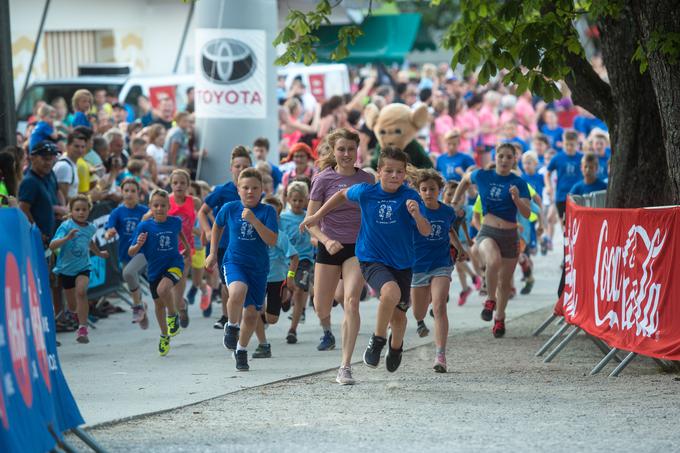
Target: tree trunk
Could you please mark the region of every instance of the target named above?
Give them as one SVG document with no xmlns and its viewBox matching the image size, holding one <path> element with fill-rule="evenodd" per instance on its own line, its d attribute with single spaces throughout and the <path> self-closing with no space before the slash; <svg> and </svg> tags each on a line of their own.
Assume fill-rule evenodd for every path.
<svg viewBox="0 0 680 453">
<path fill-rule="evenodd" d="M 606 18 L 599 24 L 601 29 L 603 57 L 608 73 L 613 101 L 613 112 L 608 117 L 612 147 L 611 168 L 607 201 L 607 207 L 630 208 L 671 204 L 674 199 L 671 181 L 669 174 L 662 128 L 662 122 L 651 77 L 649 71 L 641 74 L 638 63 L 631 60 L 641 35 L 640 29 L 635 21 L 631 10 L 625 9 L 618 19 Z"/>
<path fill-rule="evenodd" d="M 637 25 L 641 31 L 641 38 L 644 48 L 648 49 L 648 69 L 653 85 L 657 106 L 660 113 L 661 129 L 668 167 L 668 172 L 670 180 L 671 200 L 674 204 L 680 204 L 680 56 L 676 56 L 675 61 L 657 49 L 650 49 L 650 36 L 655 32 L 663 34 L 674 33 L 680 33 L 680 10 L 677 1 L 661 0 L 632 1 L 632 7 Z"/>
</svg>

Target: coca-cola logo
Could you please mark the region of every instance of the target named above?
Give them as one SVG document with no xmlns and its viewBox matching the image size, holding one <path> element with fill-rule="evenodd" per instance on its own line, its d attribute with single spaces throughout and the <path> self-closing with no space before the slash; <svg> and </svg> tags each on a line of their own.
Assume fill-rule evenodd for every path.
<svg viewBox="0 0 680 453">
<path fill-rule="evenodd" d="M 598 327 L 608 322 L 610 328 L 616 327 L 620 330 L 630 330 L 635 328 L 635 336 L 651 337 L 657 332 L 659 325 L 659 302 L 662 286 L 654 274 L 654 264 L 665 243 L 667 234 L 662 234 L 659 228 L 655 229 L 650 237 L 644 226 L 632 225 L 627 234 L 625 244 L 609 243 L 609 223 L 605 219 L 601 226 L 598 242 L 593 280 L 594 286 L 594 304 L 595 322 Z"/>
<path fill-rule="evenodd" d="M 30 310 L 30 314 L 33 338 L 38 360 L 38 366 L 48 391 L 51 392 L 51 381 L 49 371 L 49 366 L 43 324 L 43 319 L 40 300 L 31 264 L 29 261 L 27 265 L 28 291 Z"/>
<path fill-rule="evenodd" d="M 577 271 L 574 265 L 575 249 L 579 234 L 580 222 L 574 219 L 567 229 L 567 238 L 564 267 L 565 278 L 563 296 L 563 308 L 564 314 L 571 317 L 575 316 L 578 305 L 578 295 L 576 289 L 577 275 Z"/>
</svg>

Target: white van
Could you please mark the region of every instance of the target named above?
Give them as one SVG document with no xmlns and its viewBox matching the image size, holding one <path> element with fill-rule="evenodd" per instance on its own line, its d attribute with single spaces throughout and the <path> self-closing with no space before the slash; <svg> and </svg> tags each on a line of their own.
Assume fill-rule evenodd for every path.
<svg viewBox="0 0 680 453">
<path fill-rule="evenodd" d="M 351 93 L 349 73 L 348 68 L 346 64 L 315 64 L 308 66 L 301 64 L 292 64 L 278 70 L 279 77 L 285 77 L 285 89 L 289 90 L 294 79 L 299 77 L 319 103 L 335 95 L 341 96 Z"/>
</svg>

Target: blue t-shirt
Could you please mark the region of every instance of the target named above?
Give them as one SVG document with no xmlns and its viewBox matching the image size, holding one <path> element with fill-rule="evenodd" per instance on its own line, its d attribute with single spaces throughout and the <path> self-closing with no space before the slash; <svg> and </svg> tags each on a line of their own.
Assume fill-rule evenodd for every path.
<svg viewBox="0 0 680 453">
<path fill-rule="evenodd" d="M 455 181 L 461 181 L 462 176 L 456 172 L 456 168 L 460 167 L 464 171 L 469 167 L 475 164 L 473 158 L 466 154 L 462 153 L 457 153 L 451 156 L 445 153 L 437 157 L 436 168 L 444 177 L 448 181 L 454 180 Z"/>
<path fill-rule="evenodd" d="M 64 243 L 58 251 L 56 265 L 53 270 L 54 274 L 59 274 L 67 276 L 74 276 L 84 271 L 91 269 L 89 250 L 90 244 L 97 228 L 91 223 L 81 226 L 71 219 L 68 219 L 61 224 L 54 235 L 53 240 L 65 237 L 73 229 L 77 229 L 78 231 L 74 238 Z"/>
<path fill-rule="evenodd" d="M 542 196 L 544 187 L 545 185 L 544 176 L 537 172 L 532 175 L 529 175 L 525 173 L 522 174 L 522 179 L 529 184 L 535 189 L 538 194 Z"/>
<path fill-rule="evenodd" d="M 607 180 L 608 178 L 608 169 L 609 155 L 605 155 L 603 156 L 598 156 L 598 163 L 599 167 L 598 168 L 597 177 L 602 180 Z"/>
<path fill-rule="evenodd" d="M 168 216 L 164 222 L 160 223 L 153 219 L 145 220 L 139 223 L 132 239 L 132 244 L 137 243 L 137 237 L 142 233 L 147 233 L 147 239 L 140 251 L 147 258 L 147 270 L 150 283 L 154 282 L 160 278 L 170 269 L 174 267 L 183 270 L 184 261 L 182 256 L 179 252 L 179 235 L 181 231 L 182 223 L 181 218 L 174 216 Z"/>
<path fill-rule="evenodd" d="M 550 129 L 545 123 L 540 129 L 541 133 L 549 137 L 550 142 L 550 146 L 557 151 L 561 151 L 562 147 L 558 146 L 557 143 L 563 141 L 563 136 L 564 132 L 563 128 L 558 126 L 554 129 Z"/>
<path fill-rule="evenodd" d="M 272 170 L 271 174 L 273 181 L 273 185 L 274 191 L 276 191 L 280 183 L 281 183 L 283 174 L 278 166 L 275 165 L 270 163 L 271 168 Z"/>
<path fill-rule="evenodd" d="M 416 222 L 406 208 L 406 202 L 411 199 L 415 200 L 420 204 L 421 214 L 424 210 L 424 205 L 418 193 L 404 184 L 395 192 L 385 192 L 379 183 L 374 184 L 362 183 L 350 187 L 347 192 L 348 200 L 358 203 L 361 209 L 361 224 L 356 244 L 356 256 L 360 262 L 378 262 L 397 269 L 407 269 L 412 268 L 415 261 L 414 242 L 416 234 L 420 234 L 417 230 Z"/>
<path fill-rule="evenodd" d="M 586 184 L 584 180 L 578 182 L 573 186 L 569 192 L 570 194 L 581 195 L 586 195 L 592 192 L 603 190 L 607 190 L 607 185 L 605 182 L 598 178 L 591 184 Z"/>
<path fill-rule="evenodd" d="M 31 215 L 42 234 L 48 237 L 52 237 L 54 230 L 56 221 L 52 206 L 58 205 L 57 190 L 57 183 L 55 175 L 51 172 L 46 177 L 41 177 L 31 170 L 28 170 L 20 183 L 18 195 L 18 200 L 29 204 Z"/>
<path fill-rule="evenodd" d="M 211 208 L 215 219 L 223 205 L 230 202 L 240 200 L 237 187 L 233 182 L 228 182 L 224 184 L 216 186 L 212 192 L 204 200 L 205 204 Z M 226 249 L 229 243 L 229 235 L 228 230 L 225 229 L 219 243 L 218 249 Z"/>
<path fill-rule="evenodd" d="M 601 120 L 599 118 L 582 116 L 579 115 L 574 118 L 574 129 L 586 136 L 588 136 L 593 129 L 598 128 L 604 130 L 605 132 L 608 131 L 607 125 Z"/>
<path fill-rule="evenodd" d="M 225 262 L 240 265 L 258 274 L 269 274 L 269 258 L 268 247 L 252 225 L 241 217 L 244 207 L 240 200 L 227 203 L 220 210 L 215 218 L 215 224 L 229 232 L 229 239 Z M 272 206 L 260 203 L 251 209 L 256 218 L 273 232 L 278 234 L 278 226 L 277 213 Z"/>
<path fill-rule="evenodd" d="M 566 197 L 573 185 L 580 181 L 583 177 L 580 167 L 583 154 L 577 151 L 572 157 L 563 152 L 559 152 L 552 158 L 548 167 L 548 171 L 557 171 L 557 184 L 555 202 L 562 202 L 566 201 Z"/>
<path fill-rule="evenodd" d="M 282 211 L 280 218 L 280 224 L 281 230 L 285 232 L 290 241 L 297 251 L 300 260 L 306 259 L 310 261 L 314 261 L 314 249 L 311 241 L 311 237 L 308 231 L 301 233 L 299 229 L 299 225 L 305 219 L 305 211 L 301 214 L 294 214 L 291 210 Z"/>
<path fill-rule="evenodd" d="M 498 143 L 506 143 L 517 144 L 522 148 L 522 152 L 525 152 L 529 150 L 529 146 L 527 142 L 522 139 L 518 136 L 516 136 L 510 139 L 503 139 Z"/>
<path fill-rule="evenodd" d="M 453 208 L 439 202 L 439 208 L 433 211 L 425 206 L 424 215 L 431 224 L 432 230 L 430 236 L 415 235 L 415 263 L 413 267 L 413 272 L 418 273 L 427 272 L 442 267 L 448 267 L 453 265 L 449 247 L 450 240 L 449 233 L 456 218 L 456 214 Z"/>
<path fill-rule="evenodd" d="M 513 185 L 518 188 L 520 198 L 530 199 L 530 193 L 526 182 L 518 176 L 512 173 L 506 176 L 501 176 L 494 170 L 480 170 L 474 171 L 471 175 L 471 181 L 477 185 L 482 204 L 483 215 L 492 214 L 500 218 L 509 222 L 516 222 L 518 210 L 512 199 L 509 189 Z"/>
<path fill-rule="evenodd" d="M 118 258 L 120 262 L 125 263 L 129 262 L 131 258 L 128 254 L 128 250 L 132 243 L 132 239 L 137 227 L 143 216 L 148 210 L 147 206 L 139 204 L 132 208 L 128 208 L 122 203 L 110 213 L 107 223 L 106 229 L 115 228 L 119 237 L 118 254 Z"/>
<path fill-rule="evenodd" d="M 86 115 L 82 112 L 78 111 L 74 114 L 71 126 L 74 128 L 78 126 L 85 126 L 89 128 L 92 128 L 92 126 Z"/>
<path fill-rule="evenodd" d="M 36 145 L 45 140 L 52 141 L 54 140 L 50 137 L 54 132 L 53 127 L 44 121 L 39 121 L 31 134 L 29 144 L 29 150 L 32 150 Z"/>
<path fill-rule="evenodd" d="M 280 229 L 277 239 L 276 245 L 268 248 L 270 268 L 267 278 L 267 282 L 280 282 L 286 279 L 289 268 L 289 262 L 291 257 L 297 255 L 297 251 L 290 241 L 287 234 Z"/>
</svg>

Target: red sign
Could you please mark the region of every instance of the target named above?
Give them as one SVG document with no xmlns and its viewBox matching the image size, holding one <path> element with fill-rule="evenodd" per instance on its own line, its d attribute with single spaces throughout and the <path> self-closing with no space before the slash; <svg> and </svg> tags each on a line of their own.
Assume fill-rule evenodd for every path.
<svg viewBox="0 0 680 453">
<path fill-rule="evenodd" d="M 176 86 L 156 86 L 149 88 L 150 101 L 153 108 L 158 108 L 162 100 L 168 99 L 172 101 L 176 111 L 177 108 L 176 101 Z"/>
<path fill-rule="evenodd" d="M 315 98 L 318 102 L 323 102 L 326 100 L 325 87 L 325 74 L 309 74 L 310 92 Z"/>
<path fill-rule="evenodd" d="M 652 357 L 680 361 L 680 280 L 678 270 L 680 266 L 680 207 L 652 209 L 598 209 L 581 207 L 569 202 L 567 209 L 567 218 L 565 254 L 565 283 L 561 304 L 566 321 L 607 342 L 610 346 Z"/>
</svg>

